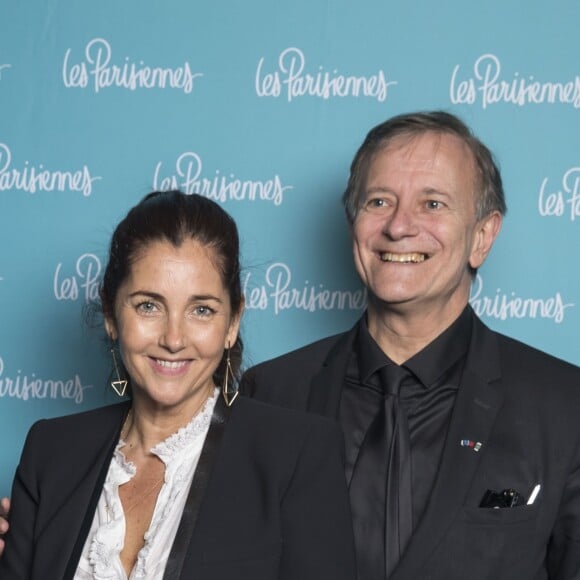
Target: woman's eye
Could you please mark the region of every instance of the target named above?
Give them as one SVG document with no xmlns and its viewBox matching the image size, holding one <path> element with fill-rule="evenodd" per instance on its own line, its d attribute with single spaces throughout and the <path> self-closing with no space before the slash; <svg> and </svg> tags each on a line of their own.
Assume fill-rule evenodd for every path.
<svg viewBox="0 0 580 580">
<path fill-rule="evenodd" d="M 150 301 L 144 301 L 146 302 L 142 302 L 137 305 L 137 309 L 141 312 L 146 313 L 151 313 L 155 311 L 156 307 L 154 303 Z"/>
<path fill-rule="evenodd" d="M 206 317 L 209 316 L 214 313 L 214 310 L 208 306 L 204 305 L 197 305 L 194 310 L 195 314 L 202 317 Z"/>
</svg>

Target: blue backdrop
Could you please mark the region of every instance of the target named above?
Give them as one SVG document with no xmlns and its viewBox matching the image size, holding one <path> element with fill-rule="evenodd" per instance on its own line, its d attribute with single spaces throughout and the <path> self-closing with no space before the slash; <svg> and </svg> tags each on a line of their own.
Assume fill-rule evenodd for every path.
<svg viewBox="0 0 580 580">
<path fill-rule="evenodd" d="M 509 209 L 502 233 L 473 287 L 472 305 L 490 326 L 579 365 L 580 361 L 580 274 L 575 256 L 580 246 L 580 51 L 578 41 L 580 5 L 576 0 L 479 1 L 297 0 L 290 2 L 189 0 L 76 2 L 72 0 L 3 1 L 0 12 L 0 495 L 7 494 L 25 434 L 32 421 L 113 402 L 106 383 L 109 367 L 101 329 L 82 325 L 83 307 L 96 293 L 108 241 L 115 223 L 151 188 L 177 187 L 216 199 L 236 218 L 241 231 L 247 307 L 243 331 L 247 346 L 246 366 L 348 327 L 361 314 L 365 298 L 353 269 L 347 231 L 339 200 L 354 152 L 370 127 L 392 115 L 411 110 L 442 108 L 460 115 L 495 152 L 503 171 Z"/>
</svg>

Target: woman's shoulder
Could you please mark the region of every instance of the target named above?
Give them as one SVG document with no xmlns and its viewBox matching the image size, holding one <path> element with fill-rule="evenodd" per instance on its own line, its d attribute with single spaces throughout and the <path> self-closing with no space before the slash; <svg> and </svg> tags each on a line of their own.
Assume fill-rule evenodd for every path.
<svg viewBox="0 0 580 580">
<path fill-rule="evenodd" d="M 65 443 L 69 444 L 77 438 L 81 438 L 85 432 L 91 434 L 96 438 L 108 432 L 118 426 L 128 411 L 129 403 L 122 403 L 49 419 L 42 419 L 33 424 L 28 435 L 28 442 L 44 442 L 57 445 Z"/>
</svg>

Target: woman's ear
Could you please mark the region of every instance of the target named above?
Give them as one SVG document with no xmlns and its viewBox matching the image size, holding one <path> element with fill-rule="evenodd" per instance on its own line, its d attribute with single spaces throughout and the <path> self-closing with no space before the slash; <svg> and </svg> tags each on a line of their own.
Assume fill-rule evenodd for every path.
<svg viewBox="0 0 580 580">
<path fill-rule="evenodd" d="M 104 324 L 106 332 L 111 341 L 117 340 L 118 336 L 116 325 L 113 319 L 109 316 L 105 316 Z"/>
<path fill-rule="evenodd" d="M 239 333 L 239 329 L 241 321 L 242 316 L 245 308 L 245 299 L 246 298 L 242 297 L 238 313 L 232 314 L 232 317 L 226 338 L 225 348 L 229 348 L 228 345 L 233 345 L 236 341 Z"/>
</svg>

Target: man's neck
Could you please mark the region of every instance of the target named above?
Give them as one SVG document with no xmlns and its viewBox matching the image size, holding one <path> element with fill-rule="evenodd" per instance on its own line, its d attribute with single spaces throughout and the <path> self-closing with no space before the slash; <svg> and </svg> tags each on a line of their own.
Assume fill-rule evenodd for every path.
<svg viewBox="0 0 580 580">
<path fill-rule="evenodd" d="M 422 350 L 453 324 L 461 314 L 466 305 L 443 312 L 411 313 L 387 308 L 376 308 L 370 301 L 367 313 L 367 320 L 369 332 L 382 350 L 392 361 L 398 364 L 402 364 Z"/>
</svg>

